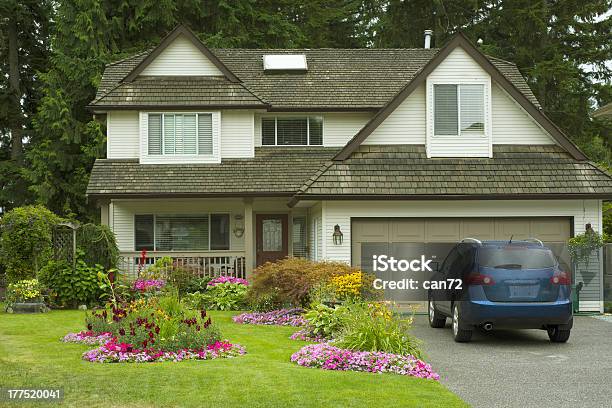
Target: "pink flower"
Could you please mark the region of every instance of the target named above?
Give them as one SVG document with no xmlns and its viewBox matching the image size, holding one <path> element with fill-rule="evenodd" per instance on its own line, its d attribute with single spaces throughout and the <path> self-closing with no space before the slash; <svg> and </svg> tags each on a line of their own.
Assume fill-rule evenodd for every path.
<svg viewBox="0 0 612 408">
<path fill-rule="evenodd" d="M 213 287 L 219 284 L 227 283 L 234 284 L 238 284 L 246 286 L 248 286 L 248 281 L 244 279 L 230 276 L 220 276 L 208 282 L 207 286 L 209 287 Z"/>
</svg>

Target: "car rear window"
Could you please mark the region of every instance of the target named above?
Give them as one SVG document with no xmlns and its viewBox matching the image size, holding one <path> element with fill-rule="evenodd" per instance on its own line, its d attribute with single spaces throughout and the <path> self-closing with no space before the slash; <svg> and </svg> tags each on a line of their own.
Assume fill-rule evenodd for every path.
<svg viewBox="0 0 612 408">
<path fill-rule="evenodd" d="M 556 260 L 551 250 L 547 249 L 507 246 L 509 247 L 503 247 L 481 248 L 479 252 L 479 262 L 480 266 L 504 269 L 541 269 L 554 267 L 556 264 Z"/>
</svg>

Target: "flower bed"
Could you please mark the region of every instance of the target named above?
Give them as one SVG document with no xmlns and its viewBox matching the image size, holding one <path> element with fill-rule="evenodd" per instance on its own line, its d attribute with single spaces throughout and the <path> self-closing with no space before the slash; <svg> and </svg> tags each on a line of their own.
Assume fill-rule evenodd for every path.
<svg viewBox="0 0 612 408">
<path fill-rule="evenodd" d="M 69 333 L 61 339 L 62 342 L 71 343 L 78 343 L 92 345 L 101 345 L 106 343 L 113 338 L 112 334 L 108 332 L 99 333 L 95 333 L 91 331 L 82 331 L 77 333 Z"/>
<path fill-rule="evenodd" d="M 293 309 L 285 309 L 275 310 L 268 312 L 253 312 L 243 313 L 233 317 L 233 321 L 239 324 L 272 325 L 276 325 L 300 327 L 305 325 L 306 321 L 301 314 L 305 311 L 300 308 L 295 308 Z"/>
<path fill-rule="evenodd" d="M 245 349 L 241 345 L 232 344 L 226 341 L 218 341 L 201 350 L 190 350 L 184 349 L 175 352 L 149 349 L 136 349 L 131 344 L 119 343 L 114 338 L 98 348 L 83 353 L 83 359 L 90 362 L 103 363 L 131 362 L 135 363 L 171 361 L 176 362 L 187 360 L 207 360 L 219 358 L 230 358 L 242 355 L 246 353 Z"/>
<path fill-rule="evenodd" d="M 319 343 L 327 341 L 324 337 L 319 335 L 313 334 L 311 328 L 305 327 L 292 334 L 290 337 L 291 340 L 297 340 L 311 342 L 315 342 Z"/>
<path fill-rule="evenodd" d="M 227 283 L 245 285 L 243 286 L 248 286 L 248 281 L 244 279 L 235 277 L 227 276 L 220 276 L 215 278 L 208 282 L 207 286 L 210 287 L 214 287 L 220 284 Z"/>
<path fill-rule="evenodd" d="M 338 348 L 328 343 L 320 343 L 303 347 L 291 356 L 291 361 L 305 367 L 321 368 L 326 370 L 359 371 L 377 373 L 391 373 L 435 380 L 439 380 L 439 375 L 432 370 L 431 366 L 411 355 L 399 355 L 381 352 L 372 352 L 356 351 Z"/>
</svg>

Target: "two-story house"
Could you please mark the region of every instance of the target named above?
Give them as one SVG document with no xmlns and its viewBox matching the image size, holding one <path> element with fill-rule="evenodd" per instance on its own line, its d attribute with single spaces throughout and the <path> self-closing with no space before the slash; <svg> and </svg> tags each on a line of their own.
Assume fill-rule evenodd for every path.
<svg viewBox="0 0 612 408">
<path fill-rule="evenodd" d="M 460 33 L 441 49 L 210 49 L 182 25 L 170 33 L 153 49 L 108 65 L 90 109 L 97 115 L 107 115 L 107 157 L 95 162 L 88 188 L 88 196 L 100 204 L 102 221 L 115 231 L 125 273 L 135 273 L 142 249 L 147 251 L 147 263 L 166 255 L 209 274 L 229 273 L 243 276 L 264 262 L 288 256 L 341 261 L 366 268 L 362 250 L 375 244 L 392 251 L 422 251 L 438 244 L 449 245 L 469 236 L 481 239 L 539 238 L 562 252 L 565 241 L 591 224 L 596 231 L 602 231 L 602 199 L 612 199 L 612 178 L 594 165 L 545 115 L 515 64 L 484 55 Z M 581 310 L 602 311 L 602 265 L 597 260 L 575 273 L 574 280 L 585 284 L 581 294 Z"/>
</svg>

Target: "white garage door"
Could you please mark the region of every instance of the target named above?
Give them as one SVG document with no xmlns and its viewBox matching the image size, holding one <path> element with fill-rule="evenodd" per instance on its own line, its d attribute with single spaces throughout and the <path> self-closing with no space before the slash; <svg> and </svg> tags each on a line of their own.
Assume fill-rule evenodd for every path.
<svg viewBox="0 0 612 408">
<path fill-rule="evenodd" d="M 356 218 L 352 219 L 351 235 L 352 251 L 352 265 L 361 268 L 361 249 L 363 243 L 455 243 L 466 237 L 471 237 L 483 240 L 508 240 L 512 237 L 516 240 L 532 237 L 539 239 L 560 249 L 572 233 L 571 218 L 563 217 L 538 217 L 534 218 Z"/>
</svg>

